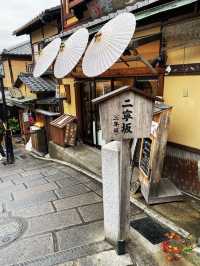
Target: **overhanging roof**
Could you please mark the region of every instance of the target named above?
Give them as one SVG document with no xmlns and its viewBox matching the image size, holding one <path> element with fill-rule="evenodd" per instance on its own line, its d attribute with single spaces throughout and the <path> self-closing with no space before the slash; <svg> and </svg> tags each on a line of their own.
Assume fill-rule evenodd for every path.
<svg viewBox="0 0 200 266">
<path fill-rule="evenodd" d="M 32 92 L 36 93 L 47 92 L 55 92 L 56 88 L 56 83 L 52 80 L 49 78 L 41 78 L 43 77 L 36 78 L 32 76 L 34 75 L 30 74 L 27 74 L 23 73 L 19 75 L 17 80 L 16 81 L 14 86 L 17 87 L 19 87 L 22 83 L 26 85 L 31 91 Z"/>
<path fill-rule="evenodd" d="M 16 106 L 18 107 L 22 107 L 22 108 L 35 102 L 36 98 L 35 100 L 35 97 L 25 97 L 21 99 L 14 98 L 8 95 L 6 95 L 6 105 L 12 107 Z M 0 97 L 0 103 L 2 103 L 2 99 Z"/>
<path fill-rule="evenodd" d="M 36 17 L 31 20 L 24 25 L 13 32 L 13 35 L 19 36 L 21 35 L 28 34 L 36 29 L 40 27 L 48 22 L 49 22 L 57 18 L 60 14 L 60 5 L 45 10 Z"/>
<path fill-rule="evenodd" d="M 56 38 L 57 37 L 66 38 L 70 35 L 72 34 L 80 28 L 84 27 L 88 29 L 91 35 L 97 32 L 106 22 L 115 17 L 120 13 L 126 12 L 130 12 L 135 13 L 136 19 L 138 21 L 149 18 L 155 15 L 163 13 L 167 11 L 174 10 L 178 8 L 183 7 L 188 5 L 200 1 L 198 0 L 176 0 L 168 3 L 163 4 L 159 4 L 158 6 L 141 11 L 137 12 L 136 11 L 135 5 L 126 7 L 127 8 L 109 14 L 109 15 L 98 18 L 90 22 L 79 25 L 70 30 L 48 39 L 45 41 L 50 41 Z"/>
<path fill-rule="evenodd" d="M 1 56 L 2 58 L 7 57 L 26 57 L 31 59 L 32 57 L 32 53 L 31 46 L 30 42 L 24 42 L 22 43 L 21 43 L 10 48 L 6 49 L 3 50 L 1 54 Z"/>
</svg>

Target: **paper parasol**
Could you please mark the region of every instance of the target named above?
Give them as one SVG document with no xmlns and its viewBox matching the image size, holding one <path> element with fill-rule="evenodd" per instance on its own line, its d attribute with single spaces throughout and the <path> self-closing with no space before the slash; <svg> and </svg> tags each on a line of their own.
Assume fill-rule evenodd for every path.
<svg viewBox="0 0 200 266">
<path fill-rule="evenodd" d="M 121 13 L 116 17 L 103 26 L 99 32 L 95 36 L 91 42 L 84 56 L 82 66 L 84 74 L 89 77 L 94 77 L 99 75 L 103 73 L 111 67 L 121 56 L 125 50 L 128 46 L 132 38 L 135 31 L 136 23 L 135 16 L 131 13 Z"/>
<path fill-rule="evenodd" d="M 77 31 L 71 36 L 61 45 L 61 49 L 57 57 L 54 67 L 54 74 L 56 78 L 62 78 L 64 77 L 72 71 L 77 64 L 84 52 L 88 43 L 89 35 L 88 29 L 82 28 Z"/>
<path fill-rule="evenodd" d="M 54 61 L 60 49 L 61 44 L 61 40 L 60 38 L 56 38 L 43 49 L 40 55 L 36 64 L 33 72 L 33 76 L 37 78 L 38 77 L 39 77 L 47 71 L 50 66 Z"/>
</svg>

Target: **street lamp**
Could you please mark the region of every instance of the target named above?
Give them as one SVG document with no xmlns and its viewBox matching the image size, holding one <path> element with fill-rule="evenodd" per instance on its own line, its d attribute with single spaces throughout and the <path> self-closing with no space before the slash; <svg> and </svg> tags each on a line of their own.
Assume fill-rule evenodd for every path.
<svg viewBox="0 0 200 266">
<path fill-rule="evenodd" d="M 7 108 L 5 94 L 3 81 L 4 75 L 3 67 L 1 63 L 0 65 L 0 90 L 2 95 L 3 111 L 3 115 L 2 119 L 6 126 L 5 133 L 5 142 L 6 150 L 7 164 L 13 164 L 15 159 L 14 158 L 13 148 L 12 139 L 12 133 L 9 127 L 8 116 L 8 110 Z"/>
</svg>

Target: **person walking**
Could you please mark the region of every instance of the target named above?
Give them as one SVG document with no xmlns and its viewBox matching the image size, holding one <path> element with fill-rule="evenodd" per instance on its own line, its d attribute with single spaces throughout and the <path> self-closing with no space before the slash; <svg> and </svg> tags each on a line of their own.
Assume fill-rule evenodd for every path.
<svg viewBox="0 0 200 266">
<path fill-rule="evenodd" d="M 0 155 L 3 157 L 7 156 L 6 155 L 4 151 L 4 149 L 2 145 L 3 140 L 4 136 L 4 132 L 5 130 L 4 125 L 2 120 L 0 118 Z"/>
</svg>

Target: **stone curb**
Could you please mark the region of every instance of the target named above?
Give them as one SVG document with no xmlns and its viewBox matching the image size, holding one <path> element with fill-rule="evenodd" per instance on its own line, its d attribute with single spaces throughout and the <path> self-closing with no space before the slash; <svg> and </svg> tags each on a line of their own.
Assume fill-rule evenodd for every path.
<svg viewBox="0 0 200 266">
<path fill-rule="evenodd" d="M 143 203 L 132 197 L 130 198 L 130 202 L 137 206 L 137 207 L 141 209 L 149 216 L 158 221 L 158 222 L 171 229 L 180 235 L 185 238 L 189 238 L 191 234 L 182 228 L 176 225 L 176 224 L 160 215 L 156 212 L 155 211 L 150 209 Z"/>
</svg>

